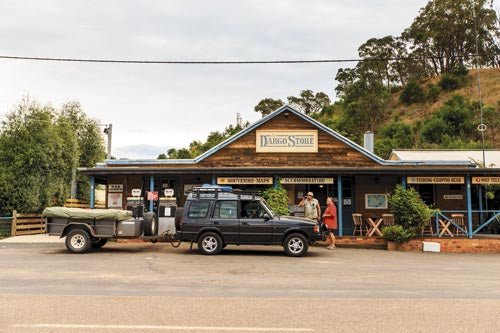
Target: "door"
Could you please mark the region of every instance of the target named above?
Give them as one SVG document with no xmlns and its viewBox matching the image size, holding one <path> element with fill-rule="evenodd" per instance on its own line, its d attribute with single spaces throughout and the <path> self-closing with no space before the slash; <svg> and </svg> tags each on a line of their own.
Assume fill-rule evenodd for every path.
<svg viewBox="0 0 500 333">
<path fill-rule="evenodd" d="M 235 200 L 222 200 L 216 202 L 213 213 L 212 222 L 213 226 L 220 230 L 224 243 L 239 243 L 239 230 L 240 226 L 237 211 L 238 213 L 238 202 Z"/>
<path fill-rule="evenodd" d="M 268 244 L 272 243 L 273 227 L 273 220 L 265 217 L 268 216 L 264 206 L 257 200 L 241 200 L 240 219 L 240 243 Z"/>
</svg>

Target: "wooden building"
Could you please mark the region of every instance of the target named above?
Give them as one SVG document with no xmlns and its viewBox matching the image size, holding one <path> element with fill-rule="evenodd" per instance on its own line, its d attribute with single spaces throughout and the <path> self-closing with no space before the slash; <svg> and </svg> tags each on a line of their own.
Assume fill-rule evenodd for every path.
<svg viewBox="0 0 500 333">
<path fill-rule="evenodd" d="M 189 188 L 206 183 L 232 186 L 236 188 L 261 190 L 279 183 L 288 190 L 290 209 L 294 207 L 308 191 L 312 191 L 321 204 L 325 205 L 327 195 L 336 197 L 339 215 L 339 235 L 353 234 L 352 212 L 376 216 L 388 211 L 387 195 L 393 191 L 397 184 L 404 186 L 415 186 L 427 203 L 443 210 L 465 211 L 470 222 L 480 227 L 482 222 L 472 215 L 482 201 L 475 191 L 487 183 L 500 184 L 500 168 L 480 168 L 469 160 L 439 161 L 385 160 L 329 128 L 289 106 L 284 106 L 232 137 L 194 159 L 178 160 L 109 160 L 92 168 L 81 168 L 80 171 L 90 176 L 92 184 L 91 203 L 95 184 L 105 184 L 107 191 L 107 208 L 126 208 L 131 200 L 145 201 L 147 210 L 156 210 L 161 203 L 170 200 L 162 195 L 174 194 L 176 205 L 182 206 Z M 469 237 L 474 233 L 471 227 Z"/>
</svg>

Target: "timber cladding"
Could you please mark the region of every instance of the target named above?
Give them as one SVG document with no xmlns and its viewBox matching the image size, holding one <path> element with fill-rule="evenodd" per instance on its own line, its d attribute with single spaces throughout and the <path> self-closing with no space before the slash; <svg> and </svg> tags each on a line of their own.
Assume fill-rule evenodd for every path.
<svg viewBox="0 0 500 333">
<path fill-rule="evenodd" d="M 298 167 L 303 168 L 346 167 L 380 167 L 380 165 L 366 156 L 313 125 L 294 115 L 282 113 L 222 149 L 198 163 L 200 167 L 255 167 Z M 318 153 L 256 153 L 256 130 L 263 131 L 283 131 L 314 130 L 318 130 Z"/>
</svg>

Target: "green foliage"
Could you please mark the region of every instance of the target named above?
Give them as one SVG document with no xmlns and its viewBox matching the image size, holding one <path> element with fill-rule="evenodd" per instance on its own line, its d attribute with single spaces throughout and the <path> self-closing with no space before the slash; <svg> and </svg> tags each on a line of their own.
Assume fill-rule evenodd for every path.
<svg viewBox="0 0 500 333">
<path fill-rule="evenodd" d="M 294 106 L 302 112 L 307 115 L 311 115 L 316 113 L 320 111 L 325 107 L 329 106 L 331 102 L 327 94 L 321 92 L 315 93 L 311 90 L 302 90 L 299 97 L 291 96 L 288 97 L 288 102 Z"/>
<path fill-rule="evenodd" d="M 380 128 L 377 139 L 375 142 L 375 150 L 376 154 L 385 158 L 388 158 L 393 149 L 406 149 L 414 147 L 413 136 L 414 138 L 412 126 L 406 124 L 399 121 L 394 121 Z"/>
<path fill-rule="evenodd" d="M 440 87 L 433 84 L 428 84 L 427 87 L 427 92 L 426 97 L 427 101 L 435 103 L 439 98 L 441 91 Z"/>
<path fill-rule="evenodd" d="M 264 116 L 274 111 L 285 104 L 284 103 L 281 99 L 274 100 L 276 99 L 268 98 L 264 98 L 254 107 L 254 111 L 259 112 Z"/>
<path fill-rule="evenodd" d="M 270 187 L 263 191 L 262 196 L 273 210 L 273 211 L 279 215 L 289 215 L 288 204 L 288 199 L 287 190 L 280 186 L 276 188 Z"/>
<path fill-rule="evenodd" d="M 415 231 L 403 228 L 403 226 L 399 225 L 395 225 L 391 226 L 388 226 L 383 228 L 382 233 L 382 237 L 387 240 L 396 242 L 397 244 L 401 244 L 406 242 L 415 237 L 416 235 Z"/>
<path fill-rule="evenodd" d="M 444 90 L 448 91 L 455 90 L 463 86 L 464 84 L 464 78 L 458 76 L 454 74 L 448 73 L 444 73 L 441 77 L 438 83 L 440 87 Z"/>
<path fill-rule="evenodd" d="M 412 188 L 404 189 L 402 186 L 398 185 L 393 193 L 389 198 L 390 207 L 391 211 L 394 215 L 396 224 L 402 226 L 404 230 L 407 230 L 415 232 L 423 227 L 426 221 L 431 217 L 432 213 L 431 209 L 425 204 L 416 190 Z"/>
<path fill-rule="evenodd" d="M 400 96 L 400 99 L 404 104 L 409 105 L 416 103 L 420 103 L 425 101 L 425 97 L 426 97 L 423 89 L 419 82 L 415 80 L 410 80 L 403 89 Z"/>
<path fill-rule="evenodd" d="M 104 155 L 104 146 L 96 123 L 88 120 L 81 110 L 78 103 L 70 103 L 65 105 L 58 111 L 49 106 L 42 106 L 25 98 L 7 118 L 2 125 L 0 137 L 0 214 L 8 214 L 14 209 L 23 212 L 38 212 L 47 206 L 63 204 L 70 194 L 71 182 L 78 166 L 94 166 L 97 161 L 101 161 Z M 88 188 L 80 189 L 88 183 L 88 179 L 77 178 L 81 194 L 87 198 L 89 193 Z"/>
</svg>

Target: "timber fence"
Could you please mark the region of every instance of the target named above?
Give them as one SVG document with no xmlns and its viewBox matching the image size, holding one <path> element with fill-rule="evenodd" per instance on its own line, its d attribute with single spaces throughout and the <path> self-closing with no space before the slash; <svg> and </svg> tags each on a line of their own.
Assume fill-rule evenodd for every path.
<svg viewBox="0 0 500 333">
<path fill-rule="evenodd" d="M 25 235 L 40 234 L 45 233 L 45 221 L 40 214 L 21 214 L 14 210 L 13 212 L 11 228 L 11 236 Z"/>
</svg>

